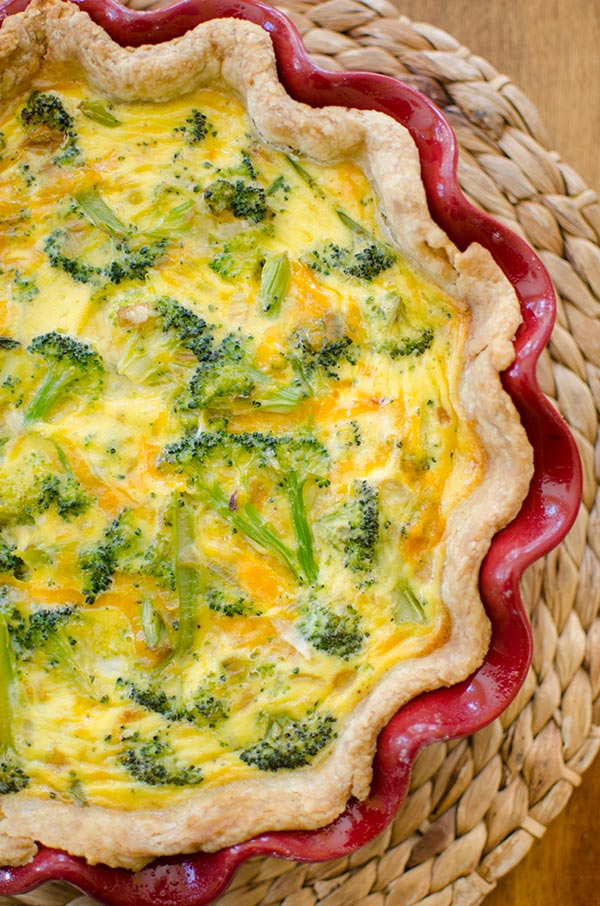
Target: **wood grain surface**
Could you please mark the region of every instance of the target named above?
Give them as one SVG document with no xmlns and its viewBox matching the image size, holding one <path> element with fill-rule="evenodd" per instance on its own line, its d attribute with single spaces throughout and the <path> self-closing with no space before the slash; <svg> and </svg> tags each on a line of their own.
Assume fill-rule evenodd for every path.
<svg viewBox="0 0 600 906">
<path fill-rule="evenodd" d="M 416 21 L 426 21 L 447 31 L 473 52 L 485 58 L 519 87 L 539 109 L 553 145 L 563 159 L 579 172 L 590 188 L 600 194 L 600 0 L 487 0 L 483 3 L 472 0 L 393 0 L 400 11 Z M 600 903 L 600 757 L 584 776 L 564 812 L 550 824 L 544 838 L 535 844 L 522 862 L 501 880 L 495 891 L 486 898 L 484 906 L 593 906 Z"/>
</svg>

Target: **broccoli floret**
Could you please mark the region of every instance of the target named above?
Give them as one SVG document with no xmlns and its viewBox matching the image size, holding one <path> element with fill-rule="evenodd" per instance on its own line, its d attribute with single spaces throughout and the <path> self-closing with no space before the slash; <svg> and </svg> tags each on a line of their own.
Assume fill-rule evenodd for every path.
<svg viewBox="0 0 600 906">
<path fill-rule="evenodd" d="M 168 378 L 171 386 L 182 391 L 188 376 L 186 391 L 178 405 L 180 409 L 204 409 L 210 407 L 226 407 L 235 400 L 249 399 L 251 405 L 264 407 L 266 411 L 284 412 L 296 407 L 306 394 L 303 389 L 295 386 L 281 387 L 256 367 L 248 348 L 248 339 L 240 335 L 226 335 L 220 342 L 216 342 L 214 327 L 193 311 L 172 298 L 164 296 L 153 303 L 154 317 L 145 316 L 143 322 L 134 333 L 118 364 L 118 371 L 136 382 L 148 382 Z M 194 363 L 194 358 L 198 361 L 190 379 L 188 370 Z"/>
<path fill-rule="evenodd" d="M 229 710 L 227 704 L 215 692 L 212 684 L 208 684 L 204 687 L 200 687 L 195 693 L 191 713 L 194 718 L 194 723 L 213 728 L 227 718 L 229 714 Z"/>
<path fill-rule="evenodd" d="M 374 244 L 370 244 L 354 254 L 353 261 L 346 265 L 345 272 L 349 275 L 360 279 L 369 282 L 375 279 L 379 274 L 388 269 L 394 264 L 396 257 L 394 254 L 378 245 Z"/>
<path fill-rule="evenodd" d="M 250 397 L 257 384 L 265 378 L 257 369 L 251 366 L 242 342 L 236 337 L 229 335 L 217 346 L 213 348 L 196 370 L 189 385 L 190 400 L 187 406 L 191 409 L 204 409 L 212 405 Z"/>
<path fill-rule="evenodd" d="M 11 575 L 17 580 L 22 581 L 26 579 L 28 574 L 28 569 L 25 562 L 15 551 L 15 547 L 9 544 L 0 535 L 0 574 Z"/>
<path fill-rule="evenodd" d="M 220 251 L 209 260 L 209 267 L 224 280 L 235 280 L 241 272 L 243 267 L 247 266 L 248 262 L 237 254 L 235 248 L 235 243 L 231 242 L 227 242 Z M 251 269 L 254 269 L 256 262 L 251 262 Z"/>
<path fill-rule="evenodd" d="M 75 281 L 86 284 L 98 282 L 98 278 L 102 273 L 102 268 L 87 264 L 76 257 L 70 257 L 64 254 L 62 247 L 62 243 L 66 236 L 65 232 L 61 230 L 55 230 L 48 237 L 45 243 L 44 248 L 50 266 L 63 271 Z"/>
<path fill-rule="evenodd" d="M 211 357 L 214 343 L 213 330 L 203 318 L 170 297 L 163 297 L 156 302 L 155 307 L 160 319 L 162 332 L 175 338 L 181 347 L 188 350 L 200 361 Z"/>
<path fill-rule="evenodd" d="M 130 552 L 134 541 L 137 536 L 128 516 L 128 511 L 124 511 L 109 524 L 104 531 L 102 540 L 94 546 L 82 551 L 79 557 L 78 564 L 84 578 L 82 590 L 88 604 L 92 604 L 100 594 L 108 589 L 112 582 L 114 574 L 119 567 L 125 555 Z"/>
<path fill-rule="evenodd" d="M 266 191 L 266 197 L 277 196 L 280 192 L 284 201 L 288 200 L 292 190 L 290 184 L 285 180 L 284 176 L 280 174 L 271 184 Z"/>
<path fill-rule="evenodd" d="M 13 294 L 21 303 L 30 303 L 39 293 L 39 289 L 34 278 L 26 278 L 22 276 L 18 270 L 14 272 L 13 283 Z"/>
<path fill-rule="evenodd" d="M 104 372 L 103 363 L 99 353 L 90 345 L 71 336 L 53 331 L 34 338 L 28 347 L 29 352 L 40 357 L 47 367 L 46 375 L 24 415 L 27 422 L 46 418 L 57 403 L 66 397 L 76 388 L 78 399 L 83 394 L 97 393 L 101 385 Z"/>
<path fill-rule="evenodd" d="M 235 530 L 243 533 L 255 543 L 265 548 L 281 560 L 299 581 L 316 582 L 318 569 L 313 550 L 313 538 L 304 499 L 304 488 L 309 481 L 323 488 L 329 483 L 326 473 L 328 462 L 327 451 L 313 435 L 275 435 L 256 432 L 236 434 L 219 431 L 191 434 L 166 448 L 161 459 L 189 475 L 193 486 Z M 296 538 L 296 549 L 290 549 L 249 499 L 241 504 L 226 494 L 211 473 L 211 466 L 235 465 L 240 480 L 247 485 L 253 470 L 259 469 L 271 477 L 277 487 L 283 488 L 288 501 Z"/>
<path fill-rule="evenodd" d="M 54 477 L 50 480 L 52 484 L 50 499 L 45 493 L 47 501 L 56 505 L 59 516 L 68 521 L 85 513 L 93 501 L 93 497 L 87 493 L 74 477 L 67 477 L 64 481 Z"/>
<path fill-rule="evenodd" d="M 102 272 L 110 282 L 117 285 L 127 280 L 145 281 L 148 272 L 156 263 L 165 251 L 167 244 L 166 238 L 161 238 L 156 241 L 136 248 L 131 248 L 128 239 L 121 239 L 117 245 L 118 252 L 117 256 L 110 264 L 106 265 Z"/>
<path fill-rule="evenodd" d="M 380 531 L 379 490 L 363 479 L 353 481 L 350 497 L 323 519 L 322 526 L 326 536 L 333 547 L 343 552 L 343 566 L 359 574 L 358 581 L 360 586 L 368 585 L 372 580 L 369 574 L 376 560 Z"/>
<path fill-rule="evenodd" d="M 350 605 L 343 607 L 338 611 L 334 611 L 320 602 L 310 602 L 307 606 L 299 626 L 300 634 L 318 650 L 339 658 L 347 659 L 360 651 L 364 642 L 365 635 L 361 628 L 361 618 L 359 613 Z"/>
<path fill-rule="evenodd" d="M 334 380 L 339 380 L 339 369 L 345 361 L 351 364 L 356 364 L 355 350 L 353 341 L 347 336 L 332 338 L 325 336 L 314 336 L 305 330 L 298 330 L 292 336 L 292 344 L 293 350 L 289 357 L 294 368 L 301 379 L 312 391 L 314 384 L 324 377 Z"/>
<path fill-rule="evenodd" d="M 223 462 L 232 464 L 235 440 L 231 440 L 236 435 L 230 435 L 224 430 L 209 432 L 196 432 L 188 434 L 179 440 L 167 446 L 163 452 L 161 461 L 175 467 L 177 472 L 181 473 L 189 470 L 192 481 L 196 479 L 196 469 L 201 473 L 208 471 L 201 467 L 210 465 L 213 459 L 222 458 Z"/>
<path fill-rule="evenodd" d="M 0 505 L 0 525 L 31 524 L 37 516 L 55 506 L 60 516 L 67 521 L 84 513 L 89 507 L 93 499 L 72 476 L 65 478 L 48 474 L 35 476 L 34 481 L 27 485 L 27 474 L 24 481 L 18 481 L 22 473 L 17 473 L 16 480 L 8 485 L 4 485 L 4 491 Z"/>
<path fill-rule="evenodd" d="M 163 237 L 155 241 L 133 249 L 128 238 L 120 238 L 115 244 L 117 253 L 115 258 L 103 267 L 85 263 L 75 256 L 71 257 L 65 254 L 62 247 L 66 234 L 63 230 L 54 230 L 47 239 L 44 248 L 50 266 L 63 271 L 77 282 L 88 284 L 98 284 L 103 277 L 113 284 L 118 285 L 127 280 L 145 281 L 149 271 L 166 250 L 167 239 Z"/>
<path fill-rule="evenodd" d="M 170 722 L 183 722 L 212 728 L 227 718 L 229 711 L 227 705 L 216 693 L 215 684 L 210 682 L 197 689 L 190 704 L 186 706 L 177 695 L 170 695 L 153 685 L 149 685 L 143 688 L 130 681 L 118 681 L 120 685 L 129 699 L 144 708 L 163 717 Z"/>
<path fill-rule="evenodd" d="M 344 506 L 342 514 L 344 546 L 344 566 L 352 570 L 364 572 L 371 568 L 375 560 L 376 548 L 379 538 L 379 497 L 378 490 L 371 485 L 364 479 L 353 484 L 351 501 Z"/>
<path fill-rule="evenodd" d="M 197 766 L 183 765 L 178 762 L 174 756 L 172 747 L 168 740 L 162 740 L 159 734 L 154 735 L 149 741 L 143 741 L 137 732 L 125 740 L 127 747 L 120 760 L 122 764 L 133 779 L 147 785 L 154 786 L 196 786 L 202 782 L 203 778 L 201 770 Z"/>
<path fill-rule="evenodd" d="M 279 386 L 255 365 L 244 338 L 234 335 L 226 335 L 221 342 L 211 348 L 196 369 L 188 386 L 187 405 L 188 409 L 227 408 L 234 404 L 240 405 L 246 399 L 249 405 L 271 412 L 285 412 L 295 409 L 306 397 L 306 389 L 297 381 L 289 385 Z"/>
<path fill-rule="evenodd" d="M 434 340 L 434 331 L 431 326 L 417 328 L 409 315 L 405 299 L 397 291 L 387 291 L 368 297 L 364 300 L 366 318 L 368 319 L 375 349 L 393 359 L 424 354 L 431 346 Z"/>
<path fill-rule="evenodd" d="M 240 163 L 234 166 L 218 169 L 218 173 L 223 177 L 231 178 L 232 177 L 240 177 L 243 179 L 257 180 L 258 173 L 247 150 L 242 150 L 240 156 Z"/>
<path fill-rule="evenodd" d="M 61 153 L 55 156 L 53 160 L 53 163 L 60 166 L 74 162 L 79 156 L 81 152 L 79 148 L 74 140 L 69 140 L 65 145 Z"/>
<path fill-rule="evenodd" d="M 164 690 L 151 686 L 143 688 L 130 681 L 125 681 L 121 679 L 117 681 L 117 685 L 121 687 L 127 698 L 144 708 L 165 717 L 169 720 L 178 720 L 177 700 L 175 696 L 168 696 Z"/>
<path fill-rule="evenodd" d="M 379 274 L 393 266 L 397 257 L 395 251 L 388 246 L 382 243 L 374 236 L 360 223 L 356 221 L 342 209 L 338 209 L 336 212 L 341 221 L 350 231 L 353 235 L 353 242 L 350 248 L 341 247 L 334 243 L 330 243 L 324 247 L 321 253 L 317 250 L 313 250 L 311 266 L 322 273 L 329 273 L 331 268 L 338 269 L 347 276 L 370 282 L 374 280 Z"/>
<path fill-rule="evenodd" d="M 210 587 L 205 592 L 206 602 L 211 610 L 229 617 L 241 616 L 248 615 L 252 611 L 247 601 L 243 597 L 226 594 L 220 589 Z"/>
<path fill-rule="evenodd" d="M 186 143 L 192 146 L 198 144 L 204 140 L 210 131 L 214 136 L 216 133 L 204 114 L 199 109 L 192 109 L 189 115 L 182 126 L 176 127 L 175 131 L 185 134 Z"/>
<path fill-rule="evenodd" d="M 50 462 L 37 444 L 34 453 L 25 456 L 21 454 L 16 465 L 9 459 L 0 468 L 0 483 L 2 487 L 2 494 L 0 498 L 0 526 L 8 526 L 34 524 L 36 518 L 50 509 L 55 509 L 61 517 L 67 521 L 84 513 L 90 505 L 93 499 L 78 482 L 72 474 L 68 460 L 63 451 L 55 443 L 56 457 Z M 58 469 L 64 469 L 65 474 L 60 474 Z"/>
<path fill-rule="evenodd" d="M 29 134 L 46 129 L 50 135 L 60 136 L 64 149 L 53 159 L 54 164 L 61 165 L 74 160 L 80 153 L 77 143 L 77 134 L 74 127 L 74 120 L 65 108 L 57 94 L 34 91 L 29 97 L 26 104 L 20 112 L 21 123 Z"/>
<path fill-rule="evenodd" d="M 5 757 L 0 759 L 0 794 L 4 795 L 18 792 L 25 788 L 29 785 L 30 779 L 18 762 L 14 757 Z"/>
<path fill-rule="evenodd" d="M 0 406 L 13 404 L 15 408 L 19 408 L 23 404 L 22 387 L 22 382 L 20 378 L 13 375 L 8 375 L 0 382 Z M 10 439 L 5 436 L 0 438 L 0 448 Z"/>
<path fill-rule="evenodd" d="M 25 617 L 15 608 L 11 615 L 9 628 L 17 657 L 21 660 L 29 659 L 35 651 L 46 646 L 62 628 L 78 614 L 78 608 L 73 605 L 65 605 L 49 608 L 41 608 L 33 610 Z"/>
<path fill-rule="evenodd" d="M 422 355 L 431 347 L 434 337 L 433 330 L 429 327 L 421 329 L 417 337 L 404 337 L 399 340 L 388 340 L 382 346 L 382 351 L 386 352 L 392 359 L 413 355 L 418 356 Z"/>
<path fill-rule="evenodd" d="M 170 297 L 160 297 L 151 307 L 147 305 L 141 323 L 133 330 L 116 369 L 136 383 L 149 383 L 166 380 L 175 391 L 181 392 L 188 384 L 193 364 L 210 357 L 213 344 L 213 329 L 202 318 Z"/>
<path fill-rule="evenodd" d="M 319 752 L 335 738 L 335 718 L 331 715 L 322 715 L 315 711 L 302 720 L 295 720 L 286 716 L 275 717 L 271 719 L 265 736 L 258 742 L 240 752 L 240 759 L 249 765 L 254 766 L 263 771 L 273 771 L 297 769 L 310 763 Z"/>
<path fill-rule="evenodd" d="M 347 276 L 367 282 L 371 282 L 383 272 L 392 267 L 396 260 L 396 255 L 391 249 L 376 242 L 372 242 L 357 249 L 353 247 L 349 248 L 340 246 L 335 243 L 331 242 L 319 250 L 315 249 L 310 252 L 307 261 L 310 267 L 320 273 L 327 275 L 333 270 L 337 270 Z"/>
<path fill-rule="evenodd" d="M 40 126 L 44 126 L 70 137 L 74 137 L 74 121 L 57 95 L 38 91 L 34 91 L 29 97 L 27 102 L 20 114 L 20 118 L 24 127 L 28 129 Z"/>
<path fill-rule="evenodd" d="M 204 197 L 210 210 L 217 216 L 227 212 L 237 218 L 249 220 L 255 223 L 262 222 L 267 216 L 268 210 L 264 188 L 254 185 L 248 185 L 241 179 L 231 182 L 225 179 L 217 179 L 204 192 Z"/>
<path fill-rule="evenodd" d="M 14 370 L 19 368 L 19 362 L 25 358 L 20 343 L 16 340 L 7 336 L 0 336 L 0 409 L 12 404 L 16 409 L 22 405 L 22 377 Z M 1 438 L 0 444 L 5 442 L 7 438 Z"/>
</svg>

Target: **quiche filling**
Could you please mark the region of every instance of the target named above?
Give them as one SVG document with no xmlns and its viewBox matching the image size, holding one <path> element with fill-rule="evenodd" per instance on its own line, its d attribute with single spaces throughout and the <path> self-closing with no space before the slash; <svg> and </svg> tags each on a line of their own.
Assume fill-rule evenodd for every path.
<svg viewBox="0 0 600 906">
<path fill-rule="evenodd" d="M 485 470 L 485 453 L 457 400 L 470 312 L 411 266 L 387 239 L 368 178 L 354 162 L 325 166 L 261 143 L 239 99 L 223 88 L 205 88 L 166 102 L 111 102 L 58 67 L 44 68 L 29 89 L 4 107 L 1 121 L 0 232 L 0 792 L 122 809 L 153 807 L 185 797 L 187 789 L 304 767 L 325 758 L 346 718 L 393 664 L 429 653 L 449 637 L 449 617 L 441 596 L 445 525 L 449 512 L 467 497 Z"/>
</svg>

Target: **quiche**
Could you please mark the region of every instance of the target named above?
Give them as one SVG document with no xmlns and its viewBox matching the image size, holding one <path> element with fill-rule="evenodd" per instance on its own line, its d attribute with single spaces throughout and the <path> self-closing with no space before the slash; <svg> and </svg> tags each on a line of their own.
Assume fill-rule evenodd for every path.
<svg viewBox="0 0 600 906">
<path fill-rule="evenodd" d="M 321 828 L 342 812 L 349 798 L 368 795 L 377 736 L 399 707 L 420 692 L 464 680 L 484 659 L 491 632 L 478 591 L 478 571 L 494 533 L 516 515 L 527 491 L 532 469 L 530 446 L 499 375 L 512 361 L 520 313 L 515 293 L 488 253 L 476 244 L 461 253 L 429 216 L 415 147 L 405 128 L 381 113 L 330 107 L 315 110 L 291 100 L 278 80 L 272 44 L 266 32 L 244 21 L 213 20 L 166 44 L 124 50 L 75 5 L 57 0 L 34 0 L 24 13 L 7 18 L 0 33 L 0 246 L 0 860 L 13 865 L 31 860 L 39 843 L 112 866 L 138 869 L 158 856 L 220 849 L 267 830 Z"/>
</svg>

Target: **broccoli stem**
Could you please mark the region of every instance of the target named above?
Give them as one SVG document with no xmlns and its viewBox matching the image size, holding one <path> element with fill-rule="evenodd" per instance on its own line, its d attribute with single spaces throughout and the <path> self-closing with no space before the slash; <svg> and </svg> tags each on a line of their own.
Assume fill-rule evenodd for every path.
<svg viewBox="0 0 600 906">
<path fill-rule="evenodd" d="M 144 598 L 141 609 L 141 620 L 144 637 L 147 647 L 153 650 L 160 648 L 161 641 L 165 628 L 159 613 L 155 610 L 151 602 L 148 598 Z"/>
<path fill-rule="evenodd" d="M 303 482 L 298 481 L 298 476 L 293 472 L 288 475 L 285 483 L 292 519 L 297 540 L 297 556 L 300 567 L 308 583 L 312 585 L 316 582 L 318 575 L 318 568 L 314 554 L 312 533 L 307 516 L 303 493 Z"/>
<path fill-rule="evenodd" d="M 102 125 L 112 128 L 119 126 L 121 123 L 100 100 L 83 100 L 79 105 L 79 109 L 84 116 L 89 119 Z"/>
<path fill-rule="evenodd" d="M 411 587 L 406 581 L 400 581 L 395 591 L 394 617 L 397 622 L 414 622 L 418 624 L 424 624 L 427 620 L 427 616 L 424 604 L 420 601 Z"/>
<path fill-rule="evenodd" d="M 93 680 L 85 671 L 77 660 L 73 646 L 60 628 L 46 641 L 46 650 L 53 666 L 57 667 L 81 694 L 90 698 L 94 698 Z"/>
<path fill-rule="evenodd" d="M 104 202 L 97 189 L 91 188 L 77 192 L 74 197 L 77 203 L 91 224 L 99 229 L 112 235 L 124 235 L 127 231 L 127 227 L 119 219 L 111 208 Z"/>
<path fill-rule="evenodd" d="M 301 581 L 302 577 L 298 569 L 294 552 L 286 545 L 282 541 L 270 525 L 251 503 L 245 503 L 243 510 L 230 508 L 229 501 L 220 487 L 215 483 L 210 487 L 203 485 L 198 485 L 208 498 L 220 516 L 258 545 L 274 554 L 290 571 L 297 581 Z"/>
<path fill-rule="evenodd" d="M 268 256 L 262 269 L 259 298 L 263 312 L 271 316 L 275 316 L 279 313 L 282 302 L 288 291 L 291 273 L 289 259 L 287 252 Z"/>
<path fill-rule="evenodd" d="M 46 376 L 37 391 L 25 415 L 25 423 L 43 419 L 67 390 L 75 379 L 78 373 L 76 368 L 67 367 L 50 367 Z"/>
<path fill-rule="evenodd" d="M 190 200 L 187 200 L 168 211 L 154 229 L 144 231 L 144 235 L 153 239 L 168 239 L 175 232 L 190 228 L 192 223 L 190 212 L 194 207 L 194 203 Z"/>
<path fill-rule="evenodd" d="M 11 688 L 14 676 L 10 640 L 5 614 L 0 613 L 0 758 L 4 757 L 8 751 L 13 749 L 12 721 Z"/>
<path fill-rule="evenodd" d="M 68 458 L 66 454 L 62 448 L 56 440 L 50 437 L 51 442 L 55 449 L 58 459 L 64 470 L 68 475 L 69 477 L 74 478 L 71 466 Z"/>
<path fill-rule="evenodd" d="M 14 679 L 14 674 L 10 638 L 4 613 L 0 612 L 0 795 L 17 792 L 27 786 L 29 782 L 29 778 L 21 768 L 15 752 L 15 747 L 12 729 L 12 713 L 11 690 Z"/>
<path fill-rule="evenodd" d="M 298 175 L 313 191 L 319 198 L 325 198 L 325 194 L 313 176 L 297 161 L 288 155 L 284 155 L 291 167 L 295 170 Z"/>
<path fill-rule="evenodd" d="M 253 402 L 262 409 L 267 412 L 283 413 L 294 411 L 307 398 L 308 393 L 303 385 L 298 383 L 280 387 L 282 388 L 272 391 L 263 396 L 256 396 Z"/>
<path fill-rule="evenodd" d="M 374 243 L 377 239 L 370 232 L 341 209 L 337 209 L 336 212 L 339 218 L 344 225 L 354 233 L 359 236 L 365 238 Z"/>
<path fill-rule="evenodd" d="M 194 542 L 195 529 L 194 510 L 182 494 L 174 502 L 172 516 L 172 539 L 174 555 L 174 565 L 175 585 L 179 608 L 178 615 L 177 638 L 172 658 L 182 658 L 192 650 L 197 624 L 197 605 L 199 594 L 198 572 L 194 564 L 190 562 L 190 555 Z"/>
</svg>

